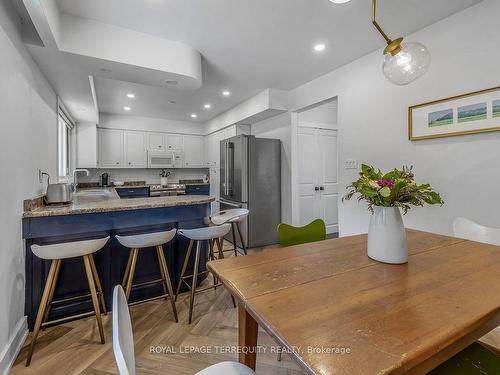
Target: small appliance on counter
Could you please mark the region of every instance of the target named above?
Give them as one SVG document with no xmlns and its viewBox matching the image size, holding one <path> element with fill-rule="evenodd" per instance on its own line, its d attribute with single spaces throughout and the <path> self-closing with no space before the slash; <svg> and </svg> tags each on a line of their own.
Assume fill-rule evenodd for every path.
<svg viewBox="0 0 500 375">
<path fill-rule="evenodd" d="M 61 205 L 70 204 L 73 199 L 73 186 L 68 183 L 64 183 L 50 184 L 50 175 L 44 172 L 41 174 L 47 176 L 47 184 L 48 182 L 46 194 L 44 198 L 45 204 L 50 205 Z"/>
<path fill-rule="evenodd" d="M 109 174 L 107 173 L 103 173 L 100 177 L 100 186 L 103 187 L 108 187 L 109 185 Z"/>
</svg>

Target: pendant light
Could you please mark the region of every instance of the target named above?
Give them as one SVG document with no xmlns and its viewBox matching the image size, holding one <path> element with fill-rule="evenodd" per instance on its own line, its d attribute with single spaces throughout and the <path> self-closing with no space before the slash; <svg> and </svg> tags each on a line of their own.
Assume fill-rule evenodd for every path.
<svg viewBox="0 0 500 375">
<path fill-rule="evenodd" d="M 414 81 L 426 73 L 431 61 L 431 57 L 426 47 L 420 43 L 416 42 L 403 43 L 403 38 L 399 38 L 392 40 L 386 35 L 376 20 L 377 0 L 372 0 L 372 23 L 387 42 L 387 46 L 384 50 L 384 54 L 383 73 L 389 81 L 397 85 L 406 85 Z"/>
</svg>

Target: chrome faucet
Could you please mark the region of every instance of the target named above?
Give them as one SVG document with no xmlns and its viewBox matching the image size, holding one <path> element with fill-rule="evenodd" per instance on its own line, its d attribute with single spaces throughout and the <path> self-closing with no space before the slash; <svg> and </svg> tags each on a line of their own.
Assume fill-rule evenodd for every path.
<svg viewBox="0 0 500 375">
<path fill-rule="evenodd" d="M 76 190 L 78 185 L 77 181 L 77 177 L 76 176 L 78 172 L 85 172 L 87 177 L 88 175 L 89 177 L 89 170 L 87 169 L 74 169 L 72 175 L 73 173 L 73 178 L 72 189 L 75 193 Z"/>
</svg>

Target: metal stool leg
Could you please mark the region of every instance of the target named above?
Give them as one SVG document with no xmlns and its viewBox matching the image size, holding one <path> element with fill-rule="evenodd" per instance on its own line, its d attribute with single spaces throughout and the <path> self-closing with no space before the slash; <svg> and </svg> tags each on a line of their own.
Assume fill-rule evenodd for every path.
<svg viewBox="0 0 500 375">
<path fill-rule="evenodd" d="M 235 256 L 238 256 L 237 245 L 236 236 L 235 223 L 231 223 L 231 228 L 233 243 L 233 247 Z"/>
<path fill-rule="evenodd" d="M 126 293 L 127 303 L 129 300 L 130 294 L 136 265 L 137 261 L 138 253 L 138 249 L 132 249 L 131 252 L 132 252 L 131 256 L 132 256 L 129 272 L 126 278 L 127 280 L 126 289 Z"/>
<path fill-rule="evenodd" d="M 43 319 L 45 315 L 45 311 L 49 300 L 50 293 L 52 288 L 52 284 L 55 282 L 55 278 L 56 270 L 58 263 L 62 260 L 52 260 L 51 266 L 49 272 L 40 303 L 35 324 L 33 331 L 33 335 L 28 354 L 26 362 L 26 366 L 29 366 L 32 358 L 33 352 L 37 337 L 39 333 Z"/>
<path fill-rule="evenodd" d="M 102 345 L 105 341 L 103 326 L 100 312 L 99 301 L 97 294 L 92 270 L 90 256 L 86 254 L 83 258 L 86 272 L 93 303 L 96 318 L 99 330 Z"/>
<path fill-rule="evenodd" d="M 200 255 L 201 241 L 197 241 L 196 248 L 195 262 L 194 267 L 192 281 L 192 285 L 190 299 L 189 313 L 188 324 L 191 324 L 192 320 L 193 307 L 194 303 L 194 299 L 196 291 L 198 272 L 199 267 Z"/>
<path fill-rule="evenodd" d="M 167 287 L 168 293 L 170 297 L 171 304 L 174 316 L 176 322 L 178 322 L 178 317 L 176 308 L 171 280 L 163 251 L 163 248 L 160 244 L 157 248 L 160 260 L 160 268 L 163 269 L 162 274 L 164 275 L 165 279 L 164 279 Z"/>
<path fill-rule="evenodd" d="M 176 292 L 174 301 L 177 301 L 177 298 L 179 294 L 182 283 L 183 277 L 185 273 L 190 257 L 194 241 L 190 240 L 188 247 L 188 249 L 185 257 L 180 276 Z"/>
<path fill-rule="evenodd" d="M 245 255 L 247 255 L 247 250 L 244 239 L 243 238 L 240 225 L 240 222 L 236 222 L 235 224 L 241 241 L 243 250 Z"/>
<path fill-rule="evenodd" d="M 104 296 L 101 283 L 94 260 L 92 255 L 89 255 L 89 257 L 90 263 L 94 278 L 98 293 L 99 298 L 101 305 L 103 314 L 107 316 L 107 313 Z"/>
</svg>

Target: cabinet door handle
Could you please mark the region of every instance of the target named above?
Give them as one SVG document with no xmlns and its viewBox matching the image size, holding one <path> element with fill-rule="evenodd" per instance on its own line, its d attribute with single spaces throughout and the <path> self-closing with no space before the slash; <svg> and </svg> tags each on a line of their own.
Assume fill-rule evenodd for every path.
<svg viewBox="0 0 500 375">
<path fill-rule="evenodd" d="M 322 186 L 321 188 L 320 186 L 320 190 L 323 191 L 326 189 Z"/>
<path fill-rule="evenodd" d="M 320 189 L 320 188 L 316 186 L 314 189 L 315 191 L 319 191 Z"/>
</svg>

